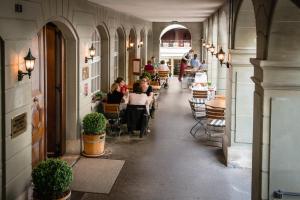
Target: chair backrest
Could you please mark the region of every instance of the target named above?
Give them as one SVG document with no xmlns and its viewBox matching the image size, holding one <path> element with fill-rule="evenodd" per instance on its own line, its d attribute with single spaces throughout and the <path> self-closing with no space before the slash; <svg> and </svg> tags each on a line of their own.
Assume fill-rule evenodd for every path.
<svg viewBox="0 0 300 200">
<path fill-rule="evenodd" d="M 169 74 L 169 71 L 158 71 L 158 76 L 161 78 L 167 78 Z"/>
<path fill-rule="evenodd" d="M 209 119 L 225 119 L 225 109 L 212 107 L 208 106 L 206 106 L 206 117 Z"/>
<path fill-rule="evenodd" d="M 151 81 L 151 84 L 149 85 L 155 86 L 159 86 L 159 82 L 157 81 Z"/>
<path fill-rule="evenodd" d="M 196 98 L 207 99 L 208 95 L 208 91 L 206 90 L 195 90 L 191 91 L 193 92 L 193 98 Z"/>
<path fill-rule="evenodd" d="M 104 103 L 103 108 L 104 113 L 119 114 L 120 110 L 120 105 L 118 104 L 112 104 Z"/>
</svg>

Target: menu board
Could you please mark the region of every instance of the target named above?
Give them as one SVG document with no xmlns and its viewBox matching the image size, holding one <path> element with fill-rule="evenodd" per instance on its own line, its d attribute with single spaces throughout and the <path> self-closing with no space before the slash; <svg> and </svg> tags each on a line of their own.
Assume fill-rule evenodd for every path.
<svg viewBox="0 0 300 200">
<path fill-rule="evenodd" d="M 133 66 L 132 64 L 133 68 L 133 74 L 136 75 L 140 75 L 141 71 L 141 60 L 139 59 L 134 59 L 132 60 Z"/>
</svg>

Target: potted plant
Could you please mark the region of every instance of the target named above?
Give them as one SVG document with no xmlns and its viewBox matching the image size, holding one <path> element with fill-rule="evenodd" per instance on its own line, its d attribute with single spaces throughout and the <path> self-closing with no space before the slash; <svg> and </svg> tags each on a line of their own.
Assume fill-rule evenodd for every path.
<svg viewBox="0 0 300 200">
<path fill-rule="evenodd" d="M 104 151 L 105 139 L 105 132 L 107 121 L 105 117 L 102 113 L 93 112 L 93 113 L 88 114 L 84 117 L 83 122 L 83 130 L 84 130 L 83 134 L 84 150 L 82 154 L 88 157 L 97 157 L 102 155 Z"/>
<path fill-rule="evenodd" d="M 102 101 L 106 96 L 106 93 L 102 92 L 103 91 L 99 91 L 95 93 L 92 97 L 92 102 L 94 102 L 94 103 L 98 101 Z"/>
<path fill-rule="evenodd" d="M 32 174 L 32 181 L 34 185 L 33 194 L 33 199 L 38 200 L 51 200 L 55 199 L 64 200 L 70 199 L 71 195 L 71 191 L 69 188 L 71 183 L 73 179 L 73 175 L 71 167 L 65 161 L 57 159 L 48 159 L 41 162 L 33 169 Z"/>
</svg>

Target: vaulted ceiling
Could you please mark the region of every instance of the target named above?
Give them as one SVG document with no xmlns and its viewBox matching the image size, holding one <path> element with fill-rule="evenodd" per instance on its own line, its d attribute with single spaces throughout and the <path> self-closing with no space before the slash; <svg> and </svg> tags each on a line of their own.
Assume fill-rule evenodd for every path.
<svg viewBox="0 0 300 200">
<path fill-rule="evenodd" d="M 105 6 L 121 12 L 122 12 L 153 22 L 168 22 L 172 21 L 187 22 L 199 22 L 203 21 L 218 9 L 226 0 L 169 0 L 88 0 L 91 2 Z"/>
</svg>

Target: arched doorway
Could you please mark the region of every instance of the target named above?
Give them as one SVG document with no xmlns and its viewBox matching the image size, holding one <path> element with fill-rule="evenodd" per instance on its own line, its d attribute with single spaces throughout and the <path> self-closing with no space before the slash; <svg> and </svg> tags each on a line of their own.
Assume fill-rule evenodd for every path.
<svg viewBox="0 0 300 200">
<path fill-rule="evenodd" d="M 128 69 L 128 83 L 132 85 L 135 79 L 133 72 L 133 59 L 137 58 L 136 57 L 136 52 L 137 44 L 136 33 L 134 29 L 131 29 L 129 35 L 129 48 L 128 49 L 129 53 L 128 64 L 129 68 Z M 130 46 L 132 43 L 133 45 L 134 46 Z"/>
<path fill-rule="evenodd" d="M 159 58 L 158 62 L 161 60 L 165 60 L 165 61 L 170 63 L 170 65 L 174 67 L 171 70 L 172 74 L 178 75 L 177 74 L 179 73 L 180 61 L 184 53 L 188 52 L 191 48 L 191 34 L 187 27 L 184 26 L 179 24 L 172 24 L 163 29 L 160 35 L 160 39 Z"/>
<path fill-rule="evenodd" d="M 254 73 L 254 69 L 250 62 L 250 58 L 256 57 L 256 29 L 254 8 L 251 0 L 243 0 L 240 5 L 236 17 L 234 30 L 234 34 L 232 35 L 233 47 L 230 51 L 230 55 L 232 64 L 228 70 L 227 84 L 226 97 L 227 101 L 226 126 L 226 133 L 224 137 L 223 147 L 228 166 L 232 166 L 246 168 L 252 168 L 252 151 L 253 129 L 253 101 L 254 85 L 251 79 Z"/>
<path fill-rule="evenodd" d="M 76 38 L 74 31 L 62 22 L 58 21 L 48 22 L 37 34 L 38 51 L 37 60 L 32 76 L 32 98 L 33 102 L 32 111 L 32 164 L 33 168 L 39 162 L 47 157 L 55 157 L 63 155 L 74 147 L 66 146 L 69 140 L 77 139 L 77 91 L 77 64 L 76 57 L 77 53 Z"/>
<path fill-rule="evenodd" d="M 109 39 L 110 39 L 108 30 L 105 24 L 101 25 L 98 25 L 97 28 L 99 32 L 100 36 L 100 41 L 101 45 L 100 49 L 101 49 L 100 53 L 101 65 L 101 91 L 106 92 L 108 92 L 110 87 L 110 64 L 109 60 L 110 56 L 110 50 Z"/>
<path fill-rule="evenodd" d="M 153 55 L 153 37 L 152 30 L 149 30 L 147 36 L 147 60 L 149 60 Z"/>
<path fill-rule="evenodd" d="M 141 65 L 144 66 L 146 62 L 146 49 L 145 32 L 143 28 L 140 32 L 140 40 L 139 44 L 140 52 Z M 142 46 L 141 44 L 142 42 Z"/>
<path fill-rule="evenodd" d="M 125 32 L 123 28 L 119 27 L 116 32 L 115 39 L 115 60 L 114 58 L 115 66 L 115 78 L 120 77 L 126 78 L 126 66 L 125 62 L 126 58 L 126 51 L 125 49 L 126 45 Z"/>
</svg>

